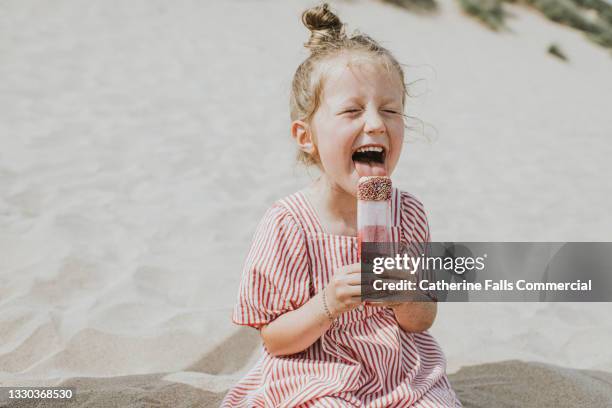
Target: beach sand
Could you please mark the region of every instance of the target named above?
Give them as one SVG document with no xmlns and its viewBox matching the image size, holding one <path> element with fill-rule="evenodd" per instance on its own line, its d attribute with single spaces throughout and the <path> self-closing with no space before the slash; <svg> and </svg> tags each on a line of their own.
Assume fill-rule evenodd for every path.
<svg viewBox="0 0 612 408">
<path fill-rule="evenodd" d="M 465 408 L 532 408 L 553 407 L 560 408 L 589 407 L 600 408 L 612 406 L 612 374 L 597 371 L 569 369 L 538 363 L 528 363 L 517 361 L 506 361 L 463 368 L 456 373 L 449 376 L 454 389 L 461 400 Z M 171 407 L 209 407 L 218 406 L 223 398 L 224 392 L 217 389 L 211 391 L 210 383 L 220 381 L 200 372 L 196 373 L 182 373 L 180 377 L 167 374 L 155 374 L 99 378 L 74 378 L 61 383 L 60 387 L 69 387 L 77 390 L 75 397 L 68 402 L 53 403 L 53 407 L 62 408 L 85 407 L 89 408 L 166 406 Z M 47 406 L 42 403 L 27 403 L 4 400 L 0 399 L 0 406 L 8 408 Z"/>
<path fill-rule="evenodd" d="M 201 403 L 214 407 L 226 390 L 252 366 L 260 345 L 256 330 L 235 327 L 230 319 L 245 256 L 256 225 L 271 202 L 303 187 L 317 172 L 295 165 L 295 149 L 289 137 L 288 98 L 292 74 L 306 52 L 300 47 L 308 35 L 298 20 L 302 10 L 313 3 L 293 1 L 162 2 L 138 1 L 5 1 L 0 7 L 0 385 L 76 385 L 86 406 L 134 406 Z M 510 31 L 494 33 L 462 15 L 454 1 L 442 1 L 439 15 L 419 16 L 372 0 L 334 3 L 343 20 L 378 39 L 403 61 L 414 98 L 408 101 L 408 112 L 424 122 L 412 121 L 403 157 L 393 177 L 395 185 L 421 198 L 427 210 L 434 241 L 603 241 L 610 240 L 612 148 L 609 108 L 612 104 L 612 57 L 580 33 L 554 24 L 526 8 L 508 6 Z M 543 384 L 526 395 L 553 398 L 557 389 L 545 383 L 568 384 L 596 399 L 611 394 L 609 376 L 593 371 L 612 372 L 610 304 L 442 304 L 432 331 L 445 351 L 453 383 L 467 406 L 511 406 L 526 385 L 522 372 Z M 571 60 L 566 64 L 545 53 L 549 43 L 557 42 Z M 591 371 L 568 371 L 536 363 Z"/>
</svg>

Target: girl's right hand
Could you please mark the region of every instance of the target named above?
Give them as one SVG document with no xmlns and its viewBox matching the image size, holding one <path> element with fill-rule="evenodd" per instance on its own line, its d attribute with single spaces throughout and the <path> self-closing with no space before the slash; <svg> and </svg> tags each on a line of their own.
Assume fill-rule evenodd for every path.
<svg viewBox="0 0 612 408">
<path fill-rule="evenodd" d="M 361 263 L 354 263 L 356 264 L 347 265 L 337 269 L 327 286 L 324 289 L 329 310 L 334 318 L 345 312 L 352 310 L 361 304 Z"/>
</svg>

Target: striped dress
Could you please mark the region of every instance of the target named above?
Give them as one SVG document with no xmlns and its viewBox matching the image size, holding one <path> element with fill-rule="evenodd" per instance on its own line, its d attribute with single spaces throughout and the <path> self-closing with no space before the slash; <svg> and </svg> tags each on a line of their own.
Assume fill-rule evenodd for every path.
<svg viewBox="0 0 612 408">
<path fill-rule="evenodd" d="M 437 407 L 462 407 L 445 374 L 446 360 L 438 344 L 428 332 L 408 333 L 400 328 L 391 309 L 383 307 L 360 306 L 339 316 L 328 330 L 306 350 L 289 356 L 273 357 L 262 346 L 261 355 L 252 369 L 226 395 L 221 406 L 230 408 L 277 407 Z M 360 262 L 356 237 L 333 235 L 324 230 L 313 207 L 303 192 L 298 192 L 275 203 L 267 212 L 258 227 L 245 265 L 233 318 L 234 323 L 259 328 L 285 313 L 298 308 L 326 286 L 337 267 Z M 412 242 L 424 242 L 429 240 L 428 226 L 422 204 L 409 194 L 394 189 L 391 202 L 394 239 Z"/>
</svg>

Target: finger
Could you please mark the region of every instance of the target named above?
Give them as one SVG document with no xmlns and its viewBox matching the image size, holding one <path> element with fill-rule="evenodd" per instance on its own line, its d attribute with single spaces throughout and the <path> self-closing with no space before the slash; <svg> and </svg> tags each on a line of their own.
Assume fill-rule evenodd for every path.
<svg viewBox="0 0 612 408">
<path fill-rule="evenodd" d="M 398 306 L 406 302 L 397 301 L 381 300 L 370 300 L 365 302 L 365 305 L 381 307 L 391 307 Z"/>
<path fill-rule="evenodd" d="M 350 286 L 346 291 L 346 295 L 350 297 L 361 297 L 362 291 L 360 286 Z"/>
<path fill-rule="evenodd" d="M 361 274 L 349 274 L 347 275 L 335 276 L 334 279 L 335 280 L 337 284 L 343 285 L 353 285 L 357 284 L 361 282 L 362 276 Z"/>
<path fill-rule="evenodd" d="M 346 284 L 350 286 L 361 286 L 362 282 L 361 276 L 359 275 L 351 275 L 349 276 L 348 276 L 342 281 Z"/>
<path fill-rule="evenodd" d="M 365 306 L 378 307 L 383 307 L 385 304 L 385 302 L 377 301 L 365 301 L 364 304 Z"/>
<path fill-rule="evenodd" d="M 359 263 L 355 264 L 349 265 L 345 271 L 346 276 L 347 275 L 360 274 L 361 272 L 361 265 L 362 264 Z"/>
<path fill-rule="evenodd" d="M 417 276 L 406 271 L 392 270 L 390 271 L 385 271 L 384 274 L 380 275 L 379 276 L 384 279 L 403 279 L 412 280 L 417 278 Z"/>
<path fill-rule="evenodd" d="M 360 304 L 363 303 L 361 297 L 362 296 L 354 296 L 350 298 L 348 298 L 350 299 L 346 302 L 352 305 Z"/>
</svg>

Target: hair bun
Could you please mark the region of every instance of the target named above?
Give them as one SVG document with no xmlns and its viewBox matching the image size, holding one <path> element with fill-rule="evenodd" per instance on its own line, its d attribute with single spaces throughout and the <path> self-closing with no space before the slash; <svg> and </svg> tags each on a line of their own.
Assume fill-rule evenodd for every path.
<svg viewBox="0 0 612 408">
<path fill-rule="evenodd" d="M 318 6 L 305 10 L 302 15 L 302 22 L 311 32 L 309 41 L 303 45 L 312 51 L 325 46 L 336 40 L 342 39 L 343 33 L 343 25 L 339 17 L 330 10 L 328 4 L 325 3 Z"/>
</svg>

